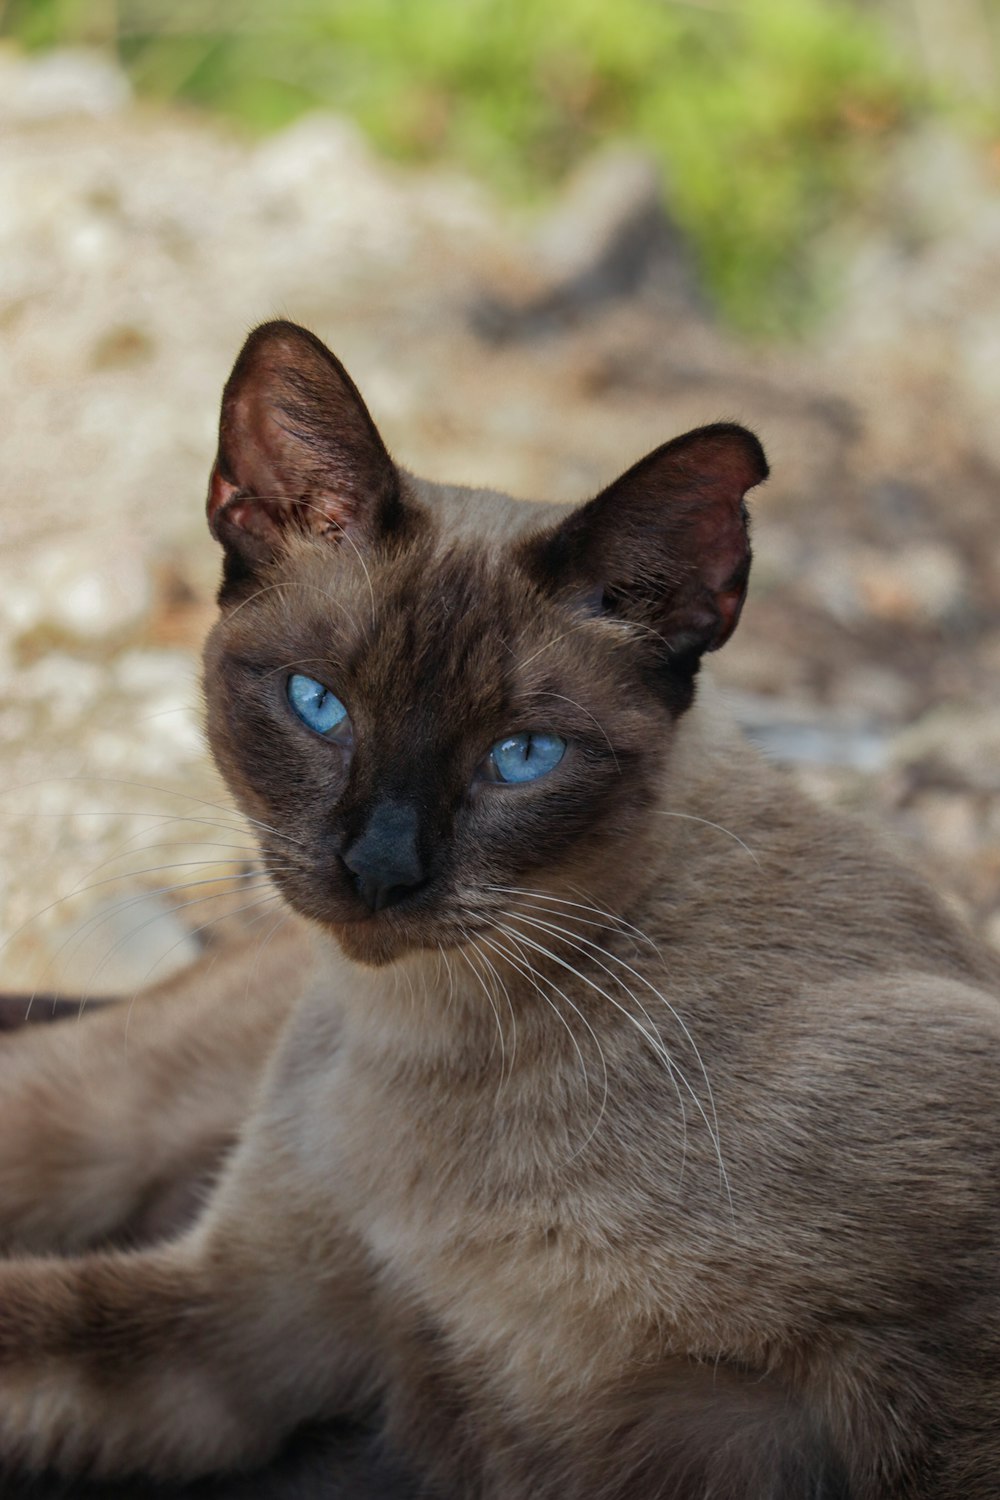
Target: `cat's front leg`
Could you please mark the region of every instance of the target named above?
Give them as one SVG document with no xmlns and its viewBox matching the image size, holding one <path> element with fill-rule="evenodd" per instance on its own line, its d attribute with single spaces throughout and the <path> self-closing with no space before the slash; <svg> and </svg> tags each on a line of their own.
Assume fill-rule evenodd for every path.
<svg viewBox="0 0 1000 1500">
<path fill-rule="evenodd" d="M 78 1015 L 49 1026 L 26 1026 L 0 1036 L 0 1252 L 82 1251 L 120 1236 L 130 1243 L 169 1232 L 196 1207 L 197 1190 L 243 1127 L 268 1057 L 308 974 L 308 951 L 299 926 L 293 919 L 265 947 L 245 943 L 212 953 L 170 980 L 131 999 L 109 1003 L 90 1014 L 82 1003 Z M 17 1019 L 13 1003 L 7 1006 L 8 1019 Z"/>
<path fill-rule="evenodd" d="M 360 1347 L 372 1331 L 362 1265 L 353 1265 L 346 1245 L 338 1256 L 339 1275 L 320 1286 L 296 1274 L 295 1267 L 263 1264 L 247 1246 L 219 1246 L 193 1236 L 169 1246 L 132 1253 L 97 1253 L 70 1260 L 28 1259 L 0 1264 L 0 1469 L 109 1477 L 142 1475 L 176 1479 L 255 1465 L 267 1457 L 299 1422 L 323 1412 L 350 1411 L 363 1401 L 372 1384 Z"/>
</svg>

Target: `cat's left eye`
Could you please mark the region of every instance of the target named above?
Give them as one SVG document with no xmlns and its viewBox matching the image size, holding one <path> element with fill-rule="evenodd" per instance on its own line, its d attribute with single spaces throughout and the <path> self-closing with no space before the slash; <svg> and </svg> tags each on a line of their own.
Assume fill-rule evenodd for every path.
<svg viewBox="0 0 1000 1500">
<path fill-rule="evenodd" d="M 533 781 L 549 773 L 563 758 L 568 743 L 561 736 L 544 732 L 525 732 L 504 737 L 493 746 L 487 759 L 487 774 L 491 779 L 514 784 Z"/>
<path fill-rule="evenodd" d="M 346 707 L 337 696 L 319 682 L 303 674 L 294 674 L 288 679 L 287 694 L 290 705 L 299 719 L 318 734 L 328 737 L 343 738 L 350 728 Z"/>
</svg>

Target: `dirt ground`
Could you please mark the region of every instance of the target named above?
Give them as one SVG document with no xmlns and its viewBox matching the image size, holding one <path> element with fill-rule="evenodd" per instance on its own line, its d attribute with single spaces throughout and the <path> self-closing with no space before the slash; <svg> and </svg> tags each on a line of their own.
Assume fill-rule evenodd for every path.
<svg viewBox="0 0 1000 1500">
<path fill-rule="evenodd" d="M 140 983 L 187 959 L 217 918 L 266 923 L 273 908 L 253 877 L 249 842 L 207 763 L 200 739 L 197 664 L 219 561 L 201 518 L 221 385 L 248 327 L 277 312 L 312 326 L 346 361 L 396 456 L 414 470 L 536 497 L 583 499 L 648 449 L 685 428 L 722 417 L 748 422 L 765 442 L 774 476 L 754 498 L 755 574 L 741 629 L 714 666 L 746 731 L 816 791 L 884 824 L 985 936 L 1000 947 L 1000 196 L 988 170 L 954 140 L 930 135 L 899 148 L 881 218 L 851 251 L 844 303 L 808 346 L 781 351 L 747 346 L 715 326 L 642 156 L 620 148 L 596 159 L 541 223 L 517 223 L 473 184 L 453 177 L 403 174 L 377 161 L 349 124 L 318 117 L 257 144 L 208 123 L 141 108 L 106 62 L 77 55 L 28 63 L 0 54 L 0 538 L 0 984 L 106 991 Z"/>
</svg>

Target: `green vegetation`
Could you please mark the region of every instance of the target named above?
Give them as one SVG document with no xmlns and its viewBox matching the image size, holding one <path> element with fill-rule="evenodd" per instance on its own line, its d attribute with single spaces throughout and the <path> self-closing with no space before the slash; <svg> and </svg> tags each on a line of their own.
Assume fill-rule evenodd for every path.
<svg viewBox="0 0 1000 1500">
<path fill-rule="evenodd" d="M 282 3 L 166 0 L 0 0 L 0 29 L 30 48 L 84 41 L 114 48 L 140 92 L 218 110 L 259 131 L 281 126 L 305 110 L 325 106 L 354 115 L 383 150 L 405 160 L 455 160 L 512 196 L 540 197 L 597 142 L 620 135 L 646 143 L 662 162 L 672 210 L 697 247 L 707 285 L 730 320 L 756 333 L 788 331 L 816 310 L 823 287 L 814 248 L 819 231 L 857 215 L 873 187 L 888 138 L 921 113 L 946 106 L 948 100 L 871 0 L 558 0 L 305 0 Z M 962 0 L 987 10 L 996 0 Z"/>
</svg>

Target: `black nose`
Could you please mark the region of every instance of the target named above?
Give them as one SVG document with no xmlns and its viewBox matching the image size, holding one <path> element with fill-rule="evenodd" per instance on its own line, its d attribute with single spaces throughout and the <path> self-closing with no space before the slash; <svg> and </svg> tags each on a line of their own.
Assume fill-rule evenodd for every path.
<svg viewBox="0 0 1000 1500">
<path fill-rule="evenodd" d="M 418 841 L 419 823 L 417 810 L 413 804 L 392 800 L 387 800 L 376 805 L 360 835 L 351 842 L 341 856 L 344 865 L 353 874 L 358 895 L 373 912 L 397 903 L 426 881 L 426 870 L 420 855 Z"/>
</svg>

